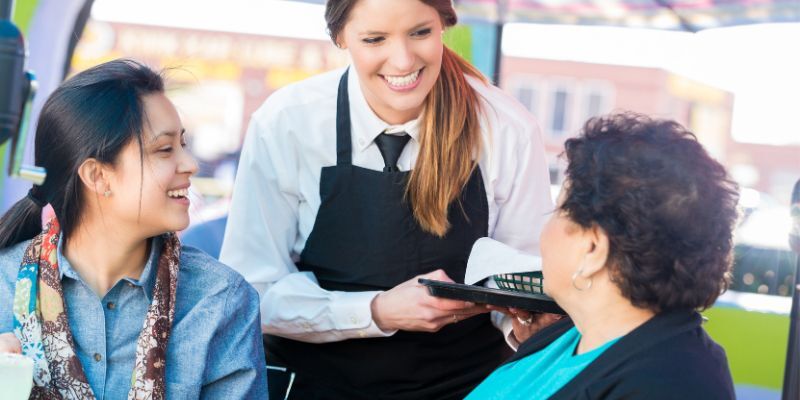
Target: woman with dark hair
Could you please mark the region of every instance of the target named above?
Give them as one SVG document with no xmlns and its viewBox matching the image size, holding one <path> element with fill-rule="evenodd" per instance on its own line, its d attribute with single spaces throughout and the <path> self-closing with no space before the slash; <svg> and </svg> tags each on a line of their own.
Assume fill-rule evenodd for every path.
<svg viewBox="0 0 800 400">
<path fill-rule="evenodd" d="M 476 69 L 442 44 L 443 31 L 458 20 L 450 0 L 328 0 L 325 15 L 331 39 L 339 48 L 347 50 L 353 63 L 349 68 L 323 74 L 277 90 L 253 116 L 241 157 L 221 259 L 242 273 L 260 292 L 268 361 L 295 373 L 291 396 L 297 398 L 405 398 L 426 399 L 461 398 L 511 353 L 503 335 L 522 327 L 519 320 L 488 314 L 484 306 L 432 297 L 416 280 L 420 277 L 459 281 L 464 279 L 467 259 L 482 251 L 485 258 L 493 257 L 474 243 L 494 239 L 520 252 L 537 253 L 537 238 L 528 232 L 540 229 L 551 203 L 544 150 L 535 120 L 520 104 L 489 83 Z"/>
<path fill-rule="evenodd" d="M 727 286 L 732 258 L 732 234 L 737 218 L 738 187 L 729 179 L 724 168 L 707 154 L 693 135 L 675 122 L 653 120 L 637 114 L 621 114 L 589 120 L 580 136 L 566 141 L 567 177 L 556 209 L 540 235 L 544 289 L 571 317 L 547 327 L 522 344 L 516 355 L 490 376 L 470 394 L 469 399 L 734 399 L 733 386 L 724 351 L 704 331 L 699 311 L 710 307 Z"/>
<path fill-rule="evenodd" d="M 174 233 L 187 227 L 190 178 L 198 166 L 185 148 L 184 131 L 176 109 L 165 95 L 162 77 L 136 61 L 115 60 L 84 71 L 64 82 L 45 102 L 36 130 L 35 163 L 48 171 L 44 183 L 34 187 L 0 219 L 0 332 L 6 332 L 0 341 L 0 351 L 19 352 L 35 360 L 33 397 L 50 399 L 189 398 L 265 398 L 266 381 L 259 327 L 258 295 L 241 276 L 198 250 L 182 246 Z M 42 209 L 49 203 L 56 216 L 41 230 Z"/>
</svg>

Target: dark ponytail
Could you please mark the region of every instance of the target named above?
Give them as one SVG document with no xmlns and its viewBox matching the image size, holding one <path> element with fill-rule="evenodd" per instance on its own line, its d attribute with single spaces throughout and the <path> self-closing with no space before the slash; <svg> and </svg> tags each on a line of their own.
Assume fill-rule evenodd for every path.
<svg viewBox="0 0 800 400">
<path fill-rule="evenodd" d="M 41 221 L 42 209 L 39 203 L 29 196 L 25 196 L 11 207 L 0 219 L 0 249 L 8 247 L 25 240 L 32 238 L 42 231 Z"/>
<path fill-rule="evenodd" d="M 41 217 L 42 205 L 50 203 L 57 217 L 64 237 L 69 237 L 79 223 L 84 208 L 83 187 L 77 171 L 86 159 L 93 158 L 104 164 L 113 164 L 124 147 L 133 140 L 137 141 L 141 150 L 143 125 L 145 120 L 143 96 L 164 91 L 163 79 L 160 75 L 144 65 L 131 60 L 114 60 L 86 70 L 65 81 L 48 98 L 41 111 L 35 134 L 35 164 L 46 169 L 47 177 L 41 186 L 34 186 L 29 195 L 19 201 L 0 218 L 0 250 L 32 238 L 41 232 Z"/>
</svg>

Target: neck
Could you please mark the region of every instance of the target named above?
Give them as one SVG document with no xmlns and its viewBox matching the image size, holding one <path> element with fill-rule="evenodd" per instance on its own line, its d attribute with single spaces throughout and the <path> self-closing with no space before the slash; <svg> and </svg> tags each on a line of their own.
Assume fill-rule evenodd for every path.
<svg viewBox="0 0 800 400">
<path fill-rule="evenodd" d="M 127 277 L 135 279 L 139 279 L 148 257 L 149 240 L 145 238 L 136 238 L 124 233 L 124 229 L 115 229 L 104 223 L 100 222 L 85 221 L 78 226 L 64 245 L 64 256 L 70 263 L 73 268 L 98 296 L 102 298 L 119 280 Z"/>
<path fill-rule="evenodd" d="M 583 294 L 582 298 L 574 303 L 581 304 L 573 310 L 569 310 L 569 314 L 582 337 L 576 351 L 579 355 L 595 349 L 614 339 L 626 335 L 650 319 L 655 315 L 653 311 L 633 306 L 630 301 L 622 296 L 615 284 L 607 281 L 602 284 L 597 284 Z"/>
<path fill-rule="evenodd" d="M 390 112 L 386 112 L 380 113 L 377 109 L 373 108 L 373 112 L 382 120 L 387 123 L 391 125 L 401 125 L 413 120 L 420 116 L 420 110 L 413 110 L 408 112 L 402 113 L 395 111 Z"/>
</svg>

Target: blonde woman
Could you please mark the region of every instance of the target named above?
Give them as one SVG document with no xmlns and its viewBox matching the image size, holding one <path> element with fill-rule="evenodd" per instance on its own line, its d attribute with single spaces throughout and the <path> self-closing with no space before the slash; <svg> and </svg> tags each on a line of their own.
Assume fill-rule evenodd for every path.
<svg viewBox="0 0 800 400">
<path fill-rule="evenodd" d="M 348 68 L 323 74 L 279 90 L 254 114 L 243 149 L 221 259 L 242 273 L 260 292 L 268 362 L 294 373 L 290 397 L 303 399 L 462 398 L 511 352 L 499 327 L 509 336 L 514 320 L 496 314 L 494 322 L 483 305 L 433 298 L 416 281 L 421 276 L 442 280 L 463 281 L 467 259 L 476 240 L 487 236 L 521 251 L 536 252 L 537 234 L 551 205 L 544 152 L 536 122 L 518 103 L 487 82 L 478 71 L 442 44 L 442 33 L 457 22 L 451 0 L 345 0 L 327 2 L 326 19 L 333 43 L 349 52 L 352 62 Z M 284 398 L 277 385 L 271 385 L 272 394 Z"/>
</svg>

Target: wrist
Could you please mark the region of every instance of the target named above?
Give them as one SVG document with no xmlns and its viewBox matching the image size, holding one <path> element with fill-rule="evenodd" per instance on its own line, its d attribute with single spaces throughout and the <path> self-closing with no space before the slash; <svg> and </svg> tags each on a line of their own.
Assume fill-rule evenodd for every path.
<svg viewBox="0 0 800 400">
<path fill-rule="evenodd" d="M 372 300 L 370 304 L 371 317 L 376 326 L 380 329 L 384 331 L 391 330 L 385 323 L 381 317 L 380 308 L 380 302 L 382 301 L 382 297 L 385 292 L 377 294 Z"/>
</svg>

